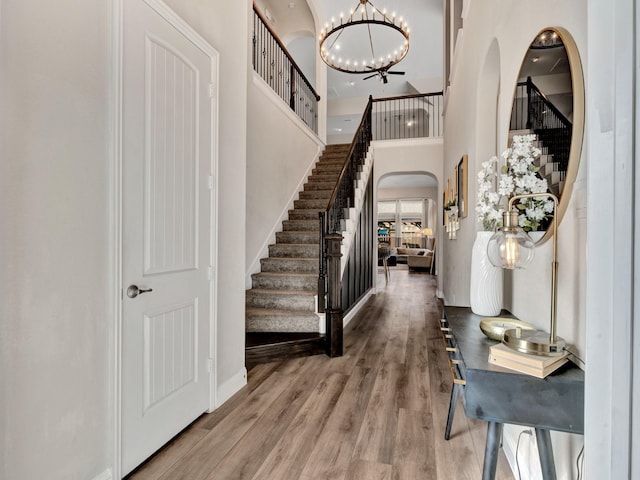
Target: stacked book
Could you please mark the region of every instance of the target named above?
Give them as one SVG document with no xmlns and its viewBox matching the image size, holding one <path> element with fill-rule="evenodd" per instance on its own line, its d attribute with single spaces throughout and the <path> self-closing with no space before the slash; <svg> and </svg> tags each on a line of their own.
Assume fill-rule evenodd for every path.
<svg viewBox="0 0 640 480">
<path fill-rule="evenodd" d="M 500 366 L 540 378 L 544 378 L 567 362 L 569 353 L 566 350 L 561 356 L 541 356 L 523 353 L 517 351 L 499 343 L 490 347 L 489 358 L 489 363 Z"/>
</svg>

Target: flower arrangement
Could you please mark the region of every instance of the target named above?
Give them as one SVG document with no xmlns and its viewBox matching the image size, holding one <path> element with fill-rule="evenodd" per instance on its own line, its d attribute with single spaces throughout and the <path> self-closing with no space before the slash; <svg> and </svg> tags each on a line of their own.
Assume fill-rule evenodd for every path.
<svg viewBox="0 0 640 480">
<path fill-rule="evenodd" d="M 537 173 L 539 169 L 533 162 L 541 153 L 539 148 L 532 146 L 537 136 L 533 135 L 513 136 L 512 146 L 503 152 L 502 156 L 505 160 L 505 164 L 498 174 L 498 158 L 494 156 L 483 164 L 478 176 L 478 199 L 476 210 L 478 218 L 482 223 L 485 230 L 493 230 L 501 225 L 504 206 L 511 196 L 523 194 L 548 192 L 548 187 L 546 179 L 541 178 Z M 515 205 L 520 210 L 519 219 L 519 225 L 526 231 L 536 231 L 553 211 L 553 201 L 545 198 L 539 198 L 521 200 Z"/>
</svg>

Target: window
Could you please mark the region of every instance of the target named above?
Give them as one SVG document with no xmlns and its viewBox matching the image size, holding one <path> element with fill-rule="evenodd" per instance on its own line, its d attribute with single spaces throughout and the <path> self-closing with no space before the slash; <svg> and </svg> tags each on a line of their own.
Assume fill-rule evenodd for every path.
<svg viewBox="0 0 640 480">
<path fill-rule="evenodd" d="M 432 202 L 428 199 L 409 199 L 405 200 L 382 201 L 378 202 L 378 241 L 396 247 L 403 246 L 413 248 L 424 248 L 426 245 L 426 240 L 423 233 L 423 226 L 429 226 L 428 213 L 425 209 L 426 202 Z"/>
</svg>

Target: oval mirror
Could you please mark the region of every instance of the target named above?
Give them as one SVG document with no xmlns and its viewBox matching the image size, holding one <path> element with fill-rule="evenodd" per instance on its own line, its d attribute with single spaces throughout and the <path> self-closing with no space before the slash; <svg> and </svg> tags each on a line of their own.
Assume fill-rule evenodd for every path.
<svg viewBox="0 0 640 480">
<path fill-rule="evenodd" d="M 531 43 L 522 63 L 514 95 L 510 126 L 509 139 L 515 134 L 536 134 L 542 151 L 539 161 L 539 175 L 547 179 L 549 190 L 558 197 L 559 202 L 556 214 L 560 223 L 567 208 L 577 173 L 580 160 L 584 126 L 584 86 L 581 62 L 575 43 L 567 31 L 560 28 L 546 28 L 537 35 Z M 554 233 L 551 221 L 541 242 L 547 240 Z"/>
</svg>

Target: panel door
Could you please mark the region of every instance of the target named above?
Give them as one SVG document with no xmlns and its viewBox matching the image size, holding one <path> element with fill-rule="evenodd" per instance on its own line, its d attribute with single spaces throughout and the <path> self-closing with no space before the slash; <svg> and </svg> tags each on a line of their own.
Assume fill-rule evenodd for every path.
<svg viewBox="0 0 640 480">
<path fill-rule="evenodd" d="M 123 285 L 122 362 L 122 472 L 127 474 L 208 408 L 211 378 L 209 373 L 211 290 L 210 274 L 211 242 L 212 100 L 210 94 L 212 79 L 212 59 L 142 0 L 125 0 L 124 5 L 123 80 L 123 181 L 122 196 L 123 222 L 122 279 Z"/>
</svg>

